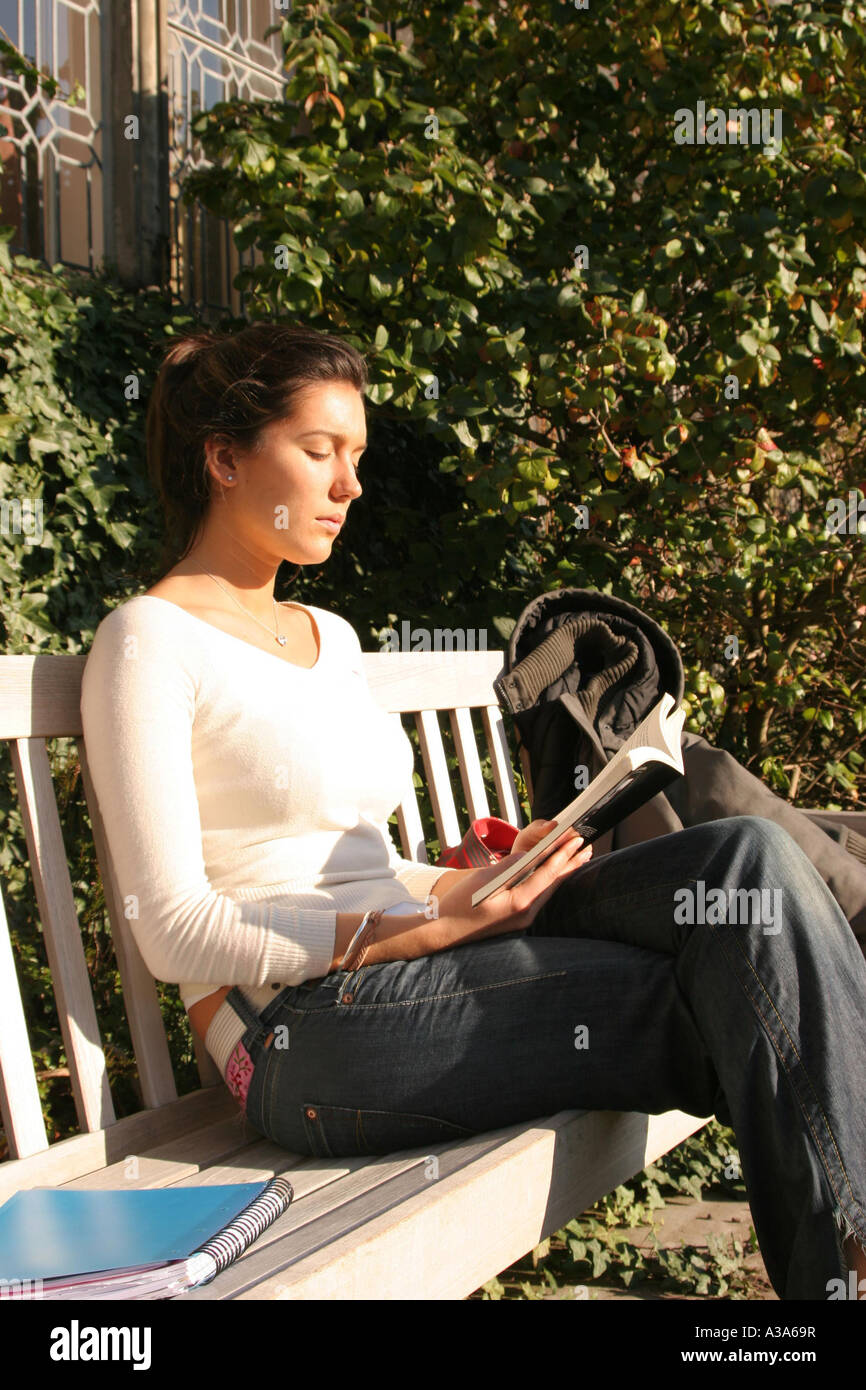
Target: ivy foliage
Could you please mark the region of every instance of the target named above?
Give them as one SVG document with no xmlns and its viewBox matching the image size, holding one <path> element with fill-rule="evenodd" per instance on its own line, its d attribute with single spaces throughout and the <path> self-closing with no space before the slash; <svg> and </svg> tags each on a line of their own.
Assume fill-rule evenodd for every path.
<svg viewBox="0 0 866 1390">
<path fill-rule="evenodd" d="M 798 792 L 803 804 L 853 804 L 862 781 L 866 580 L 863 458 L 866 175 L 861 115 L 866 5 L 766 7 L 751 0 L 654 0 L 623 8 L 600 0 L 584 11 L 554 0 L 512 5 L 382 1 L 362 7 L 342 2 L 296 6 L 278 25 L 290 76 L 284 101 L 225 101 L 198 117 L 194 127 L 210 164 L 188 177 L 185 194 L 231 222 L 236 242 L 257 257 L 237 278 L 254 316 L 291 315 L 341 332 L 370 355 L 376 372 L 371 401 L 378 416 L 414 422 L 443 446 L 438 468 L 456 477 L 464 510 L 443 534 L 441 559 L 474 567 L 476 583 L 507 598 L 495 615 L 504 634 L 524 598 L 565 583 L 618 592 L 661 619 L 684 651 L 691 727 L 721 741 L 781 793 Z M 755 132 L 748 110 L 780 120 L 781 143 L 677 143 L 682 114 L 719 99 L 733 134 Z M 411 47 L 382 29 L 411 25 Z M 844 502 L 846 529 L 827 530 Z"/>
<path fill-rule="evenodd" d="M 143 406 L 168 334 L 186 331 L 195 318 L 163 294 L 122 290 L 107 276 L 90 276 L 8 253 L 11 228 L 0 228 L 0 493 L 5 508 L 0 562 L 0 626 L 4 654 L 66 653 L 84 655 L 106 610 L 139 588 L 158 554 L 159 525 L 143 462 Z M 78 1128 L 16 787 L 8 755 L 4 755 L 0 780 L 0 870 L 3 898 L 49 1141 L 64 1138 Z M 85 801 L 75 739 L 57 737 L 47 742 L 77 913 L 117 1115 L 141 1109 L 141 1095 Z M 175 985 L 158 986 L 180 1093 L 199 1085 L 189 1029 Z M 0 1158 L 9 1155 L 0 1131 Z"/>
</svg>

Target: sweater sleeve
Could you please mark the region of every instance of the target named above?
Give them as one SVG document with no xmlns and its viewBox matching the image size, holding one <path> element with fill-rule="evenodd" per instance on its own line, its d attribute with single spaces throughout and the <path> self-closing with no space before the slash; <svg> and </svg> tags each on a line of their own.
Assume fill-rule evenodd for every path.
<svg viewBox="0 0 866 1390">
<path fill-rule="evenodd" d="M 396 878 L 407 891 L 410 897 L 424 904 L 428 894 L 432 891 L 437 880 L 444 876 L 448 871 L 444 868 L 405 859 L 398 854 L 394 846 L 390 828 L 386 821 L 380 827 L 388 845 L 389 861 L 395 872 Z"/>
<path fill-rule="evenodd" d="M 123 909 L 142 956 L 153 977 L 172 983 L 194 981 L 256 986 L 272 983 L 295 984 L 327 974 L 335 947 L 337 911 L 292 907 L 290 896 L 271 902 L 237 901 L 210 886 L 203 859 L 202 832 L 191 747 L 197 680 L 182 643 L 167 640 L 165 630 L 132 621 L 120 606 L 98 626 L 82 678 L 81 716 L 89 766 Z"/>
</svg>

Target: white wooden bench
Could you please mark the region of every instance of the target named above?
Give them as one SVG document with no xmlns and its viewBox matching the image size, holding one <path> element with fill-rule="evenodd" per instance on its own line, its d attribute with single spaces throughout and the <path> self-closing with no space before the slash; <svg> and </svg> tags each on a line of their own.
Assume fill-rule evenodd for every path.
<svg viewBox="0 0 866 1390">
<path fill-rule="evenodd" d="M 178 1098 L 157 993 L 121 911 L 104 832 L 90 778 L 79 710 L 82 655 L 0 656 L 0 737 L 10 744 L 34 883 L 81 1134 L 48 1144 L 3 904 L 0 898 L 0 1110 L 12 1157 L 0 1166 L 0 1203 L 21 1188 L 46 1185 L 77 1188 L 148 1187 L 252 1181 L 287 1172 L 296 1193 L 291 1207 L 236 1264 L 186 1299 L 459 1299 L 468 1295 L 604 1195 L 708 1122 L 676 1111 L 659 1116 L 607 1111 L 565 1111 L 459 1142 L 369 1159 L 315 1160 L 284 1151 L 258 1134 L 244 1118 L 206 1051 L 195 1042 L 201 1089 Z M 525 824 L 493 681 L 504 669 L 504 652 L 365 653 L 365 667 L 372 691 L 395 720 L 414 715 L 440 845 L 454 845 L 462 838 L 437 711 L 448 711 L 469 816 L 499 815 L 517 825 Z M 115 1115 L 74 901 L 45 740 L 59 735 L 76 739 L 145 1109 L 123 1119 Z M 416 792 L 410 782 L 397 814 L 403 856 L 428 863 Z M 472 718 L 478 710 L 498 799 L 495 811 L 488 803 Z M 834 817 L 864 831 L 866 813 Z"/>
</svg>

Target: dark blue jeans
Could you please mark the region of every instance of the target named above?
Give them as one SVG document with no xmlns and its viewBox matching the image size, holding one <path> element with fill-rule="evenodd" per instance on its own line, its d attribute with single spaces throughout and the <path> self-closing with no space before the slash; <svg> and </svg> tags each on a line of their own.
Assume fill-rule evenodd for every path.
<svg viewBox="0 0 866 1390">
<path fill-rule="evenodd" d="M 755 1229 L 771 1282 L 781 1299 L 827 1299 L 829 1279 L 848 1279 L 842 1242 L 849 1233 L 866 1246 L 866 963 L 844 914 L 812 864 L 786 831 L 765 818 L 738 815 L 689 828 L 593 859 L 562 882 L 529 928 L 411 960 L 377 963 L 285 988 L 257 1017 L 236 989 L 227 998 L 249 1025 L 243 1040 L 255 1065 L 245 1111 L 255 1128 L 289 1150 L 319 1157 L 384 1153 L 451 1140 L 577 1107 L 659 1114 L 674 1108 L 701 1117 L 714 1114 L 735 1131 Z"/>
</svg>

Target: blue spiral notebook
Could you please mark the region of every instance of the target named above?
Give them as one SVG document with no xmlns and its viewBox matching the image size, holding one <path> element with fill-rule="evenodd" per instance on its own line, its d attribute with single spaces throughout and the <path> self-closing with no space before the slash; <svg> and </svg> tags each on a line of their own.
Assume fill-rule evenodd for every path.
<svg viewBox="0 0 866 1390">
<path fill-rule="evenodd" d="M 208 1281 L 240 1255 L 290 1204 L 294 1192 L 286 1178 L 277 1177 L 253 1183 L 149 1189 L 89 1190 L 34 1188 L 15 1193 L 0 1208 L 0 1297 L 37 1298 L 163 1298 Z"/>
</svg>

